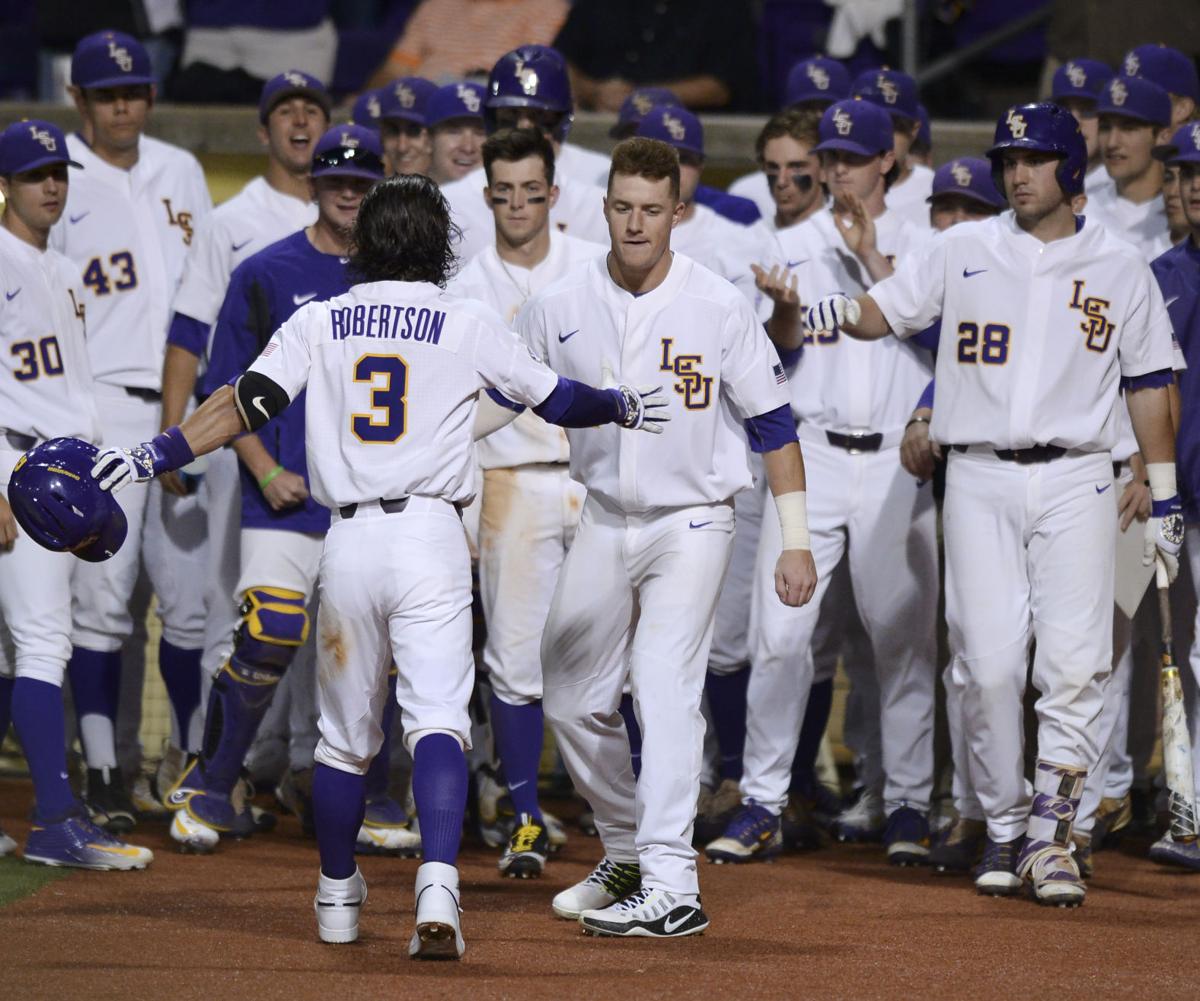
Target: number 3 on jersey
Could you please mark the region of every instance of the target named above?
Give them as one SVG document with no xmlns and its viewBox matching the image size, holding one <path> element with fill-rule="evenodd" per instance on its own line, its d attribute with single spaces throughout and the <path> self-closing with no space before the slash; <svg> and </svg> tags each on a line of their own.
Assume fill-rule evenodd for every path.
<svg viewBox="0 0 1200 1001">
<path fill-rule="evenodd" d="M 353 414 L 351 418 L 351 430 L 357 438 L 365 443 L 378 444 L 392 444 L 406 433 L 406 411 L 407 365 L 402 357 L 395 355 L 367 355 L 359 358 L 354 365 L 354 382 L 371 384 L 370 405 L 372 412 L 368 414 Z"/>
<path fill-rule="evenodd" d="M 982 329 L 982 338 L 979 325 L 972 322 L 962 322 L 958 328 L 957 357 L 958 363 L 971 364 L 978 363 L 994 365 L 1003 365 L 1007 362 L 1010 336 L 1010 329 L 1007 325 L 997 324 L 986 324 Z"/>
</svg>

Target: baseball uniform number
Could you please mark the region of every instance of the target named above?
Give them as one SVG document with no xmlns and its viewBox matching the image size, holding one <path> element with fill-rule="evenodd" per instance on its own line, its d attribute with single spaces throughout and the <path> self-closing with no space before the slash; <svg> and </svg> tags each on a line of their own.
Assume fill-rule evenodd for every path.
<svg viewBox="0 0 1200 1001">
<path fill-rule="evenodd" d="M 22 368 L 14 372 L 14 377 L 20 381 L 33 381 L 42 375 L 51 376 L 63 375 L 64 367 L 60 349 L 56 337 L 51 335 L 41 339 L 37 342 L 25 341 L 13 344 L 10 349 L 11 353 L 19 358 Z"/>
<path fill-rule="evenodd" d="M 402 357 L 395 355 L 364 355 L 357 360 L 354 367 L 354 381 L 371 383 L 372 388 L 370 405 L 373 412 L 369 414 L 353 414 L 351 420 L 352 431 L 359 440 L 365 443 L 393 444 L 406 433 L 407 364 Z"/>
<path fill-rule="evenodd" d="M 110 288 L 110 277 L 102 266 L 100 257 L 92 258 L 85 269 L 82 281 L 98 296 L 108 295 L 112 290 L 121 291 L 131 290 L 137 286 L 138 280 L 132 254 L 126 250 L 109 255 L 109 266 L 117 272 Z"/>
<path fill-rule="evenodd" d="M 957 358 L 960 363 L 971 364 L 976 363 L 1002 365 L 1008 360 L 1008 348 L 1010 336 L 1010 327 L 1002 324 L 986 324 L 983 328 L 981 341 L 979 325 L 972 322 L 961 322 L 958 328 L 958 339 Z"/>
</svg>

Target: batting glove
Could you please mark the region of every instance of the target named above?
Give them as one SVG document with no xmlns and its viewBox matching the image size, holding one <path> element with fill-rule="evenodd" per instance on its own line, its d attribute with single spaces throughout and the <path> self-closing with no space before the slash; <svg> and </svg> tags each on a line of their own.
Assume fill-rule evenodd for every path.
<svg viewBox="0 0 1200 1001">
<path fill-rule="evenodd" d="M 1179 554 L 1183 545 L 1184 529 L 1180 497 L 1176 495 L 1164 501 L 1152 501 L 1150 518 L 1146 521 L 1143 564 L 1149 566 L 1157 558 L 1161 559 L 1166 568 L 1169 582 L 1174 582 L 1179 570 Z"/>
<path fill-rule="evenodd" d="M 107 448 L 98 452 L 90 475 L 98 481 L 101 489 L 115 492 L 131 482 L 146 482 L 155 476 L 154 459 L 146 445 L 144 444 L 130 448 Z"/>
<path fill-rule="evenodd" d="M 856 325 L 861 317 L 861 308 L 855 300 L 839 292 L 824 297 L 806 311 L 805 322 L 810 331 L 835 331 L 847 324 Z"/>
<path fill-rule="evenodd" d="M 648 388 L 644 387 L 635 388 L 627 385 L 620 385 L 614 388 L 620 396 L 624 409 L 623 415 L 616 421 L 623 427 L 635 430 L 641 430 L 656 434 L 662 433 L 662 426 L 671 419 L 665 412 L 668 402 L 667 398 L 663 396 L 661 387 Z"/>
</svg>

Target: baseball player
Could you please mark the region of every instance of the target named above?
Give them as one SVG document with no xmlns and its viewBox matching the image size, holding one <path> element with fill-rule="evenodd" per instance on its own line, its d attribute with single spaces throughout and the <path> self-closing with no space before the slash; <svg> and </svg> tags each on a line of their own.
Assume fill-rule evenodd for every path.
<svg viewBox="0 0 1200 1001">
<path fill-rule="evenodd" d="M 592 806 L 605 857 L 587 879 L 555 896 L 553 910 L 598 935 L 676 937 L 700 933 L 709 923 L 701 905 L 691 837 L 699 787 L 704 726 L 700 706 L 718 593 L 729 559 L 734 523 L 732 496 L 751 485 L 746 446 L 736 427 L 744 422 L 750 447 L 761 454 L 783 525 L 776 568 L 776 594 L 790 606 L 808 602 L 816 583 L 807 536 L 803 465 L 787 410 L 786 376 L 748 301 L 725 280 L 670 247 L 672 230 L 682 218 L 678 155 L 668 144 L 637 137 L 615 148 L 604 212 L 612 235 L 609 256 L 577 266 L 524 307 L 517 324 L 534 353 L 571 375 L 610 371 L 638 381 L 667 377 L 672 422 L 660 440 L 648 441 L 570 433 L 572 475 L 588 489 L 580 526 L 558 580 L 542 640 L 544 707 L 574 785 Z M 634 782 L 626 729 L 617 707 L 628 681 L 642 736 L 641 774 Z"/>
<path fill-rule="evenodd" d="M 846 338 L 810 333 L 791 381 L 793 412 L 810 470 L 814 555 L 821 576 L 819 599 L 844 552 L 849 552 L 852 587 L 879 671 L 884 771 L 883 801 L 884 837 L 889 860 L 897 865 L 921 862 L 928 850 L 927 814 L 932 786 L 932 732 L 934 677 L 937 562 L 933 494 L 928 482 L 916 488 L 899 466 L 898 450 L 911 405 L 931 378 L 928 352 L 908 345 L 889 344 L 886 356 Z M 802 298 L 830 287 L 863 289 L 894 271 L 892 262 L 914 256 L 929 238 L 885 205 L 886 186 L 896 171 L 891 117 L 866 99 L 837 102 L 822 115 L 817 150 L 834 205 L 778 234 L 788 260 L 796 261 Z M 710 860 L 736 862 L 772 857 L 780 850 L 780 822 L 813 670 L 809 651 L 819 614 L 819 601 L 797 612 L 770 600 L 771 518 L 765 515 L 750 620 L 755 642 L 748 692 L 747 736 L 741 787 L 743 807 L 722 836 L 705 848 Z M 879 550 L 897 554 L 884 571 L 875 558 Z"/>
<path fill-rule="evenodd" d="M 1087 159 L 1085 142 L 1071 113 L 1051 103 L 1013 106 L 998 123 L 990 157 L 1013 211 L 987 221 L 956 226 L 859 298 L 828 295 L 809 311 L 809 326 L 862 338 L 908 337 L 940 317 L 947 336 L 937 360 L 938 401 L 930 434 L 949 454 L 944 513 L 947 617 L 953 651 L 952 682 L 958 689 L 976 793 L 987 817 L 988 841 L 975 884 L 982 893 L 1011 894 L 1026 880 L 1041 903 L 1076 906 L 1084 900 L 1086 887 L 1071 854 L 1070 835 L 1086 776 L 1100 754 L 1093 731 L 1110 667 L 1116 518 L 1111 464 L 1121 383 L 1150 478 L 1154 507 L 1146 528 L 1145 558 L 1162 560 L 1173 578 L 1183 539 L 1168 391 L 1173 381 L 1171 329 L 1157 286 L 1134 248 L 1074 216 L 1071 200 L 1081 192 Z M 1024 780 L 1021 709 L 1030 643 L 1036 641 L 1032 679 L 1038 690 L 1038 756 L 1030 805 Z"/>
<path fill-rule="evenodd" d="M 292 407 L 258 432 L 240 437 L 233 447 L 241 463 L 240 574 L 234 597 L 241 614 L 232 650 L 215 679 L 208 708 L 204 747 L 165 800 L 174 813 L 170 835 L 186 849 L 205 853 L 216 847 L 220 833 L 235 829 L 233 791 L 242 763 L 279 682 L 308 635 L 308 607 L 329 515 L 309 496 L 304 451 L 304 411 Z M 254 255 L 236 269 L 214 333 L 213 357 L 205 381 L 209 393 L 243 371 L 281 323 L 306 302 L 340 295 L 350 288 L 344 265 L 350 230 L 362 198 L 373 183 L 383 177 L 383 152 L 376 134 L 358 125 L 331 128 L 317 143 L 310 169 L 319 219 L 313 224 Z M 419 841 L 403 824 L 388 822 L 399 806 L 386 796 L 387 757 L 379 758 L 386 788 L 370 790 L 362 838 L 366 847 L 410 851 Z M 293 712 L 293 768 L 312 768 L 312 744 L 303 744 L 306 728 Z M 302 689 L 293 686 L 293 702 L 306 704 Z"/>
<path fill-rule="evenodd" d="M 1200 360 L 1200 187 L 1200 123 L 1192 122 L 1178 127 L 1167 144 L 1156 149 L 1154 154 L 1179 175 L 1182 207 L 1191 231 L 1185 240 L 1152 262 L 1151 268 L 1161 289 L 1177 340 L 1190 364 L 1179 376 L 1182 406 L 1177 440 L 1185 521 L 1192 525 L 1200 520 L 1200 462 L 1197 455 L 1200 436 L 1197 432 L 1197 400 L 1194 379 Z M 1200 846 L 1195 842 L 1176 842 L 1168 831 L 1149 849 L 1152 860 L 1193 870 L 1200 868 Z M 1194 774 L 1200 775 L 1200 710 L 1193 690 L 1190 719 Z M 1191 566 L 1193 586 L 1200 580 L 1200 539 L 1188 534 L 1186 544 L 1187 556 Z M 1200 644 L 1193 641 L 1190 657 L 1193 678 L 1200 679 Z"/>
<path fill-rule="evenodd" d="M 528 45 L 501 56 L 489 75 L 483 115 L 489 133 L 501 127 L 535 127 L 545 134 L 554 148 L 559 195 L 551 212 L 551 224 L 560 231 L 582 239 L 599 242 L 608 240 L 601 209 L 604 191 L 596 182 L 597 174 L 608 169 L 606 159 L 565 142 L 574 118 L 570 82 L 565 61 L 557 51 L 546 46 Z M 477 170 L 455 183 L 446 186 L 444 191 L 462 235 L 458 254 L 466 262 L 491 245 L 494 224 L 482 193 L 487 181 L 482 170 Z"/>
<path fill-rule="evenodd" d="M 927 225 L 926 200 L 931 190 L 933 171 L 928 167 L 909 159 L 909 151 L 920 129 L 920 116 L 916 81 L 906 73 L 886 68 L 863 72 L 853 83 L 851 95 L 876 104 L 887 111 L 893 123 L 894 135 L 894 153 L 899 173 L 887 192 L 887 206 L 921 229 Z"/>
<path fill-rule="evenodd" d="M 1098 102 L 1099 136 L 1105 167 L 1114 184 L 1088 192 L 1087 215 L 1137 247 L 1147 262 L 1170 247 L 1166 212 L 1161 197 L 1163 165 L 1152 156 L 1152 151 L 1161 134 L 1169 125 L 1171 103 L 1167 92 L 1148 80 L 1135 77 L 1118 76 L 1107 82 Z"/>
<path fill-rule="evenodd" d="M 431 140 L 431 155 L 429 175 L 437 184 L 445 186 L 470 174 L 480 165 L 482 144 L 484 139 L 483 109 L 484 88 L 477 83 L 461 82 L 441 87 L 429 97 L 425 117 Z"/>
<path fill-rule="evenodd" d="M 919 102 L 917 106 L 918 118 L 918 129 L 910 147 L 909 155 L 914 163 L 933 170 L 932 138 L 931 121 L 928 109 Z"/>
<path fill-rule="evenodd" d="M 1149 43 L 1137 46 L 1127 53 L 1121 63 L 1121 72 L 1127 76 L 1143 78 L 1158 85 L 1167 92 L 1171 100 L 1170 126 L 1174 128 L 1195 118 L 1200 106 L 1200 75 L 1192 58 L 1186 53 L 1160 43 Z"/>
<path fill-rule="evenodd" d="M 577 527 L 585 490 L 569 476 L 569 448 L 565 433 L 527 412 L 506 428 L 481 441 L 478 452 L 483 475 L 479 544 L 480 589 L 488 633 L 483 655 L 491 686 L 490 716 L 497 752 L 518 822 L 499 861 L 500 873 L 525 878 L 541 875 L 551 844 L 536 793 L 543 734 L 540 644 L 555 582 Z M 485 195 L 495 217 L 495 244 L 469 262 L 449 286 L 451 293 L 486 303 L 510 323 L 525 303 L 577 263 L 603 255 L 603 248 L 552 229 L 548 218 L 557 195 L 553 146 L 539 130 L 501 128 L 484 143 L 483 158 L 488 184 Z"/>
<path fill-rule="evenodd" d="M 1097 105 L 1103 89 L 1115 74 L 1104 62 L 1076 56 L 1057 68 L 1053 76 L 1050 96 L 1051 100 L 1070 111 L 1076 119 L 1087 145 L 1088 157 L 1088 171 L 1085 177 L 1085 191 L 1089 194 L 1100 188 L 1108 186 L 1112 183 L 1104 166 L 1102 149 L 1099 142 L 1099 122 Z"/>
<path fill-rule="evenodd" d="M 832 103 L 850 97 L 851 79 L 846 69 L 839 61 L 819 55 L 799 61 L 790 70 L 785 88 L 784 110 L 815 111 L 823 113 Z M 764 220 L 773 218 L 777 211 L 776 202 L 772 195 L 766 169 L 760 162 L 760 169 L 737 179 L 729 187 L 729 193 L 751 199 L 757 204 Z"/>
<path fill-rule="evenodd" d="M 1179 167 L 1169 164 L 1164 164 L 1163 199 L 1167 217 L 1170 242 L 1174 246 L 1179 244 L 1190 236 L 1190 226 L 1183 208 Z"/>
<path fill-rule="evenodd" d="M 820 141 L 819 130 L 820 112 L 803 109 L 787 109 L 769 119 L 756 139 L 756 158 L 765 176 L 773 207 L 771 213 L 764 217 L 775 230 L 781 230 L 805 220 L 822 208 L 825 200 L 824 188 L 821 181 L 819 159 L 814 151 Z"/>
<path fill-rule="evenodd" d="M 6 370 L 0 384 L 0 610 L 2 618 L 0 667 L 11 698 L 12 717 L 31 775 L 35 793 L 34 823 L 23 853 L 28 862 L 104 870 L 144 868 L 153 858 L 151 851 L 126 844 L 92 824 L 76 799 L 68 782 L 62 684 L 71 646 L 70 579 L 77 562 L 68 552 L 51 552 L 21 536 L 7 498 L 23 453 L 40 442 L 67 435 L 92 443 L 101 432 L 93 397 L 78 269 L 48 246 L 48 234 L 65 209 L 69 185 L 68 168 L 80 165 L 69 158 L 66 138 L 55 125 L 28 119 L 0 132 L 0 189 L 5 201 L 0 227 L 0 275 L 5 297 L 0 303 L 0 328 Z M 70 495 L 47 520 L 64 519 L 60 538 L 71 541 L 82 560 L 104 560 L 121 535 L 96 538 L 82 519 L 72 524 L 78 498 Z"/>
<path fill-rule="evenodd" d="M 197 225 L 206 218 L 212 206 L 200 165 L 190 153 L 142 134 L 155 96 L 148 55 L 136 40 L 119 32 L 100 32 L 80 40 L 72 58 L 72 95 L 82 123 L 79 134 L 68 139 L 71 157 L 86 167 L 69 190 L 67 209 L 51 233 L 51 244 L 77 265 L 89 324 L 88 344 L 102 439 L 118 440 L 149 435 L 160 425 L 163 356 L 172 300 Z M 157 488 L 132 491 L 125 504 L 130 540 L 112 560 L 78 567 L 73 582 L 74 649 L 69 669 L 88 772 L 87 802 L 98 822 L 114 830 L 130 830 L 135 818 L 117 766 L 115 726 L 121 682 L 121 648 L 133 628 L 129 607 L 143 545 L 147 547 L 146 571 L 158 597 L 163 630 L 158 659 L 173 711 L 173 745 L 181 746 L 198 698 L 201 649 L 203 645 L 206 554 L 199 497 L 171 495 Z M 136 747 L 140 684 L 121 716 L 122 735 Z"/>
<path fill-rule="evenodd" d="M 379 89 L 380 110 L 379 129 L 389 176 L 399 174 L 429 174 L 433 142 L 426 121 L 426 110 L 432 95 L 439 89 L 432 82 L 419 77 L 402 77 Z"/>
<path fill-rule="evenodd" d="M 314 779 L 314 813 L 322 866 L 315 906 L 320 938 L 328 942 L 354 942 L 367 888 L 352 855 L 365 804 L 364 772 L 382 740 L 377 722 L 389 656 L 399 668 L 397 691 L 414 766 L 413 788 L 426 858 L 416 875 L 416 926 L 409 948 L 412 956 L 456 958 L 463 954 L 457 862 L 468 778 L 463 750 L 471 731 L 467 707 L 472 681 L 469 556 L 457 509 L 475 492 L 471 438 L 479 390 L 490 387 L 554 423 L 579 427 L 618 422 L 629 428 L 661 429 L 667 402 L 655 390 L 599 389 L 560 377 L 533 358 L 490 308 L 442 291 L 454 258 L 449 211 L 430 179 L 406 175 L 383 181 L 364 198 L 354 230 L 349 267 L 362 281 L 341 297 L 304 305 L 278 330 L 245 374 L 215 392 L 185 423 L 136 448 L 102 452 L 92 473 L 108 488 L 163 473 L 248 431 L 257 432 L 305 390 L 306 450 L 314 498 L 333 514 L 320 562 L 321 600 L 318 627 L 321 734 Z"/>
</svg>

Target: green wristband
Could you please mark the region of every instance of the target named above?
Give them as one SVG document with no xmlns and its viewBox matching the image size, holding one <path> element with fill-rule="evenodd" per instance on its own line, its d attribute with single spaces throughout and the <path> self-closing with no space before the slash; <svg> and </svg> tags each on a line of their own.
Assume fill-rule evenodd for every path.
<svg viewBox="0 0 1200 1001">
<path fill-rule="evenodd" d="M 262 478 L 258 482 L 260 489 L 265 490 L 269 484 L 275 480 L 284 470 L 283 465 L 277 465 L 272 469 Z"/>
</svg>

